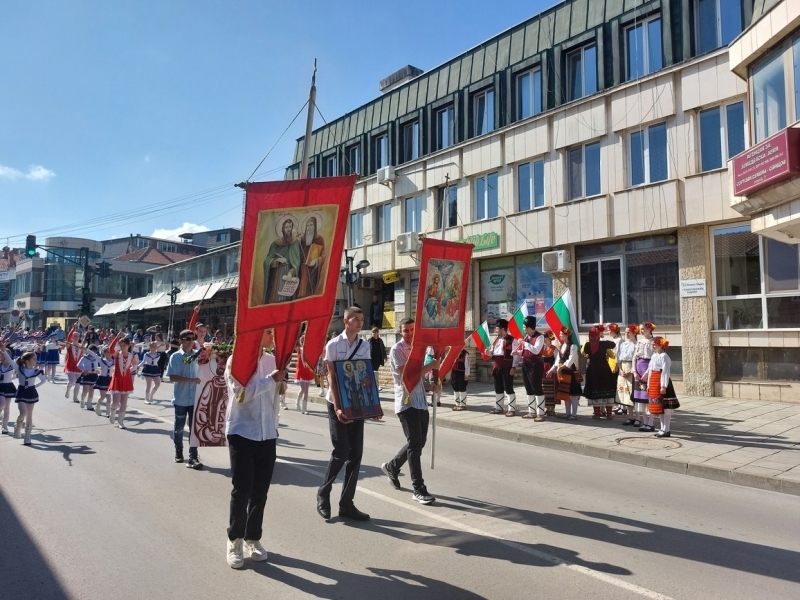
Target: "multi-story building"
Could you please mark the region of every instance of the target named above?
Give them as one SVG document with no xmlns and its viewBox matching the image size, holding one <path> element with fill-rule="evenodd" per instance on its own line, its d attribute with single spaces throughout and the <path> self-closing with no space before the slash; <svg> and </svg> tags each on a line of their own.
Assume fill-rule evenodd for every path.
<svg viewBox="0 0 800 600">
<path fill-rule="evenodd" d="M 755 119 L 747 108 L 747 83 L 731 71 L 727 46 L 777 2 L 770 0 L 566 0 L 423 74 L 407 68 L 380 97 L 319 128 L 312 134 L 309 173 L 321 176 L 358 173 L 348 228 L 347 252 L 370 263 L 358 300 L 363 307 L 375 292 L 395 319 L 415 312 L 418 289 L 417 235 L 475 242 L 467 319 L 468 328 L 509 313 L 528 299 L 539 315 L 567 288 L 573 292 L 582 332 L 595 323 L 654 321 L 669 341 L 674 373 L 689 394 L 800 400 L 800 318 L 784 301 L 773 302 L 770 291 L 749 284 L 769 279 L 762 256 L 766 241 L 736 209 L 729 182 L 729 160 L 750 145 Z M 794 50 L 784 26 L 775 36 L 785 69 Z M 299 139 L 286 178 L 298 178 L 305 140 Z M 755 25 L 753 42 L 745 45 L 749 30 L 734 43 L 761 53 L 760 24 Z M 797 247 L 782 239 L 778 252 L 797 259 Z M 399 282 L 383 286 L 381 275 L 396 270 Z M 761 301 L 762 312 L 740 298 L 751 293 Z"/>
</svg>

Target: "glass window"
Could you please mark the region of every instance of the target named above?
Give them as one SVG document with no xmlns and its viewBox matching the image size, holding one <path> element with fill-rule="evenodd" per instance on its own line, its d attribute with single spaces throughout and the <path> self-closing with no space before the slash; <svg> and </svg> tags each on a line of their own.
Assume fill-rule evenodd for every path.
<svg viewBox="0 0 800 600">
<path fill-rule="evenodd" d="M 757 143 L 786 127 L 787 122 L 786 107 L 786 93 L 782 52 L 777 52 L 753 69 L 751 79 L 752 83 L 754 143 Z"/>
<path fill-rule="evenodd" d="M 567 77 L 568 85 L 567 94 L 568 100 L 573 100 L 593 94 L 597 91 L 597 69 L 596 48 L 593 44 L 574 51 L 567 56 Z"/>
<path fill-rule="evenodd" d="M 350 247 L 358 247 L 363 245 L 363 212 L 358 212 L 350 214 Z"/>
<path fill-rule="evenodd" d="M 376 243 L 386 242 L 391 240 L 391 203 L 387 203 L 375 207 L 375 239 Z"/>
<path fill-rule="evenodd" d="M 799 251 L 800 245 L 790 245 L 768 238 L 763 238 L 766 249 L 766 274 L 767 292 L 788 291 L 800 291 L 800 256 Z"/>
<path fill-rule="evenodd" d="M 481 220 L 494 218 L 498 216 L 498 173 L 492 173 L 481 177 L 476 178 L 476 220 Z"/>
<path fill-rule="evenodd" d="M 419 122 L 417 121 L 403 125 L 403 162 L 407 162 L 419 158 L 419 150 L 420 146 L 419 133 Z"/>
<path fill-rule="evenodd" d="M 728 44 L 743 31 L 743 20 L 741 0 L 697 0 L 695 20 L 698 54 L 702 54 Z"/>
<path fill-rule="evenodd" d="M 759 241 L 758 236 L 750 232 L 750 225 L 733 227 L 714 230 L 714 244 L 716 279 L 716 290 L 719 297 L 760 294 L 761 290 L 761 280 L 759 258 Z"/>
<path fill-rule="evenodd" d="M 630 155 L 631 185 L 633 186 L 665 180 L 668 176 L 668 163 L 666 123 L 651 126 L 641 131 L 630 133 Z"/>
<path fill-rule="evenodd" d="M 416 196 L 405 199 L 405 215 L 404 232 L 410 232 L 423 233 L 423 224 L 425 209 L 425 196 Z"/>
<path fill-rule="evenodd" d="M 517 78 L 517 120 L 523 119 L 542 112 L 542 91 L 541 70 L 537 69 L 520 74 Z"/>
<path fill-rule="evenodd" d="M 356 145 L 348 148 L 346 152 L 347 160 L 347 164 L 346 166 L 348 174 L 360 174 L 360 147 Z"/>
<path fill-rule="evenodd" d="M 519 165 L 518 170 L 518 200 L 520 212 L 544 206 L 544 160 L 538 160 L 532 162 Z"/>
<path fill-rule="evenodd" d="M 316 172 L 315 163 L 311 162 L 308 166 L 307 175 L 308 178 L 315 178 L 316 176 Z"/>
<path fill-rule="evenodd" d="M 628 28 L 626 37 L 627 43 L 626 51 L 627 59 L 627 77 L 629 81 L 658 70 L 662 68 L 661 29 L 661 18 L 653 18 Z"/>
<path fill-rule="evenodd" d="M 621 266 L 622 258 L 615 258 L 587 261 L 579 263 L 579 280 L 580 324 L 589 326 L 602 322 L 623 322 L 622 305 L 622 271 Z"/>
<path fill-rule="evenodd" d="M 329 177 L 333 177 L 338 175 L 337 166 L 337 161 L 335 156 L 325 158 L 325 174 Z"/>
<path fill-rule="evenodd" d="M 794 81 L 795 113 L 795 120 L 800 120 L 800 35 L 793 41 L 793 57 L 792 55 Z"/>
<path fill-rule="evenodd" d="M 650 321 L 665 325 L 680 325 L 680 308 L 678 258 L 678 250 L 674 246 L 647 251 L 626 254 L 627 322 L 639 323 Z"/>
<path fill-rule="evenodd" d="M 473 121 L 474 125 L 473 134 L 475 136 L 483 135 L 494 130 L 494 90 L 487 90 L 473 95 Z"/>
<path fill-rule="evenodd" d="M 726 122 L 725 126 L 727 135 L 727 148 L 728 152 L 727 157 L 729 160 L 745 150 L 744 106 L 744 102 L 740 102 L 726 106 Z"/>
<path fill-rule="evenodd" d="M 454 108 L 451 106 L 436 112 L 436 149 L 438 150 L 450 147 L 454 142 Z"/>
<path fill-rule="evenodd" d="M 375 166 L 376 170 L 389 165 L 389 152 L 388 135 L 382 135 L 375 138 L 374 142 L 375 162 Z"/>
<path fill-rule="evenodd" d="M 436 225 L 436 229 L 442 229 L 443 219 L 446 227 L 453 227 L 457 225 L 458 216 L 457 213 L 457 185 L 452 185 L 445 187 L 437 188 Z"/>
<path fill-rule="evenodd" d="M 569 200 L 601 194 L 600 159 L 600 142 L 590 144 L 568 150 L 568 196 Z"/>
<path fill-rule="evenodd" d="M 744 102 L 740 102 L 723 107 L 715 107 L 699 112 L 700 148 L 700 171 L 704 172 L 723 167 L 725 162 L 744 150 Z"/>
</svg>

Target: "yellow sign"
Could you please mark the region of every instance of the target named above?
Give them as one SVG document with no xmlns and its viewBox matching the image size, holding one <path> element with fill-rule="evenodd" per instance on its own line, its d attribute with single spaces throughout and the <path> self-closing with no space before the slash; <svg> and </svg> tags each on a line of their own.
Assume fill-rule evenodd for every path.
<svg viewBox="0 0 800 600">
<path fill-rule="evenodd" d="M 400 277 L 398 271 L 391 271 L 384 274 L 382 278 L 385 284 L 390 284 L 399 281 Z"/>
</svg>

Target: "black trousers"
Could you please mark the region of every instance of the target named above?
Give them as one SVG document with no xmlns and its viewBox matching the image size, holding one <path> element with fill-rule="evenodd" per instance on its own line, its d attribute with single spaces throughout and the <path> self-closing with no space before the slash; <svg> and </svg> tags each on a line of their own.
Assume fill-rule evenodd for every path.
<svg viewBox="0 0 800 600">
<path fill-rule="evenodd" d="M 543 363 L 539 362 L 534 363 L 523 363 L 523 381 L 527 395 L 536 395 L 540 396 L 545 394 L 542 387 L 543 372 L 544 373 Z"/>
<path fill-rule="evenodd" d="M 324 478 L 323 484 L 318 491 L 318 496 L 329 497 L 334 483 L 342 467 L 346 465 L 345 470 L 344 484 L 339 502 L 340 506 L 349 506 L 353 504 L 363 451 L 364 420 L 356 420 L 348 424 L 343 424 L 337 419 L 333 404 L 328 402 L 328 414 L 330 434 L 333 450 Z"/>
<path fill-rule="evenodd" d="M 241 538 L 252 540 L 260 540 L 262 536 L 262 527 L 264 510 L 276 460 L 276 439 L 257 441 L 237 435 L 227 435 L 232 475 L 232 485 L 228 539 L 233 540 Z"/>
<path fill-rule="evenodd" d="M 429 414 L 427 410 L 412 408 L 408 408 L 397 414 L 407 441 L 406 445 L 400 450 L 393 460 L 388 463 L 387 468 L 394 473 L 398 473 L 404 464 L 408 461 L 413 488 L 418 491 L 425 489 L 421 466 L 421 454 L 426 442 L 429 422 Z"/>
<path fill-rule="evenodd" d="M 514 394 L 513 381 L 514 377 L 510 373 L 511 368 L 495 367 L 493 370 L 494 386 L 496 395 L 504 393 L 509 394 Z"/>
<path fill-rule="evenodd" d="M 467 381 L 465 380 L 465 376 L 464 371 L 458 371 L 452 370 L 451 373 L 452 387 L 455 392 L 467 392 Z"/>
</svg>

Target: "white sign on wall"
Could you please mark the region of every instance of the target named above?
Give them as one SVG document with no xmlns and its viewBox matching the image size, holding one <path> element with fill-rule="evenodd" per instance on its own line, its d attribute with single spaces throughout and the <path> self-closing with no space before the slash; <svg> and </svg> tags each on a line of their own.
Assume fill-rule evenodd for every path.
<svg viewBox="0 0 800 600">
<path fill-rule="evenodd" d="M 706 279 L 689 279 L 680 281 L 680 295 L 682 298 L 689 297 L 704 297 L 707 295 L 706 288 Z"/>
</svg>

